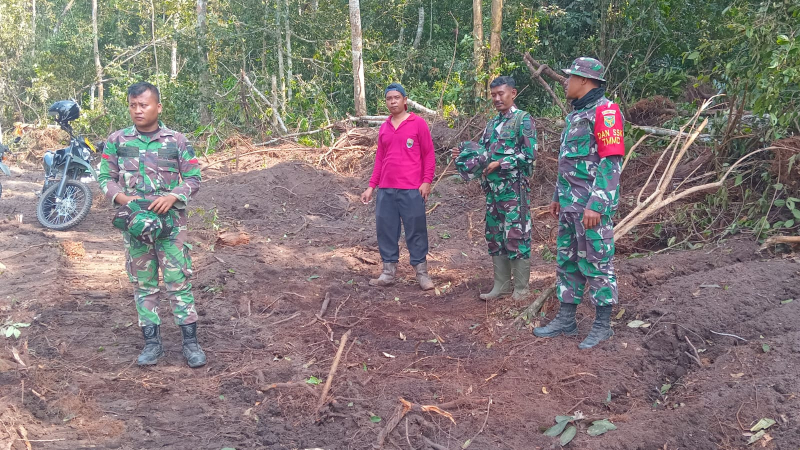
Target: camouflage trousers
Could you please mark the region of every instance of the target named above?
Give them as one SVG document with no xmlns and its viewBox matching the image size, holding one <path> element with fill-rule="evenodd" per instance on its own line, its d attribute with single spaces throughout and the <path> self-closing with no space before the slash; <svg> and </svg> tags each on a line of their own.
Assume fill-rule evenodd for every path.
<svg viewBox="0 0 800 450">
<path fill-rule="evenodd" d="M 594 305 L 603 306 L 616 304 L 618 300 L 617 283 L 612 259 L 615 252 L 613 223 L 610 216 L 601 216 L 601 223 L 596 228 L 585 230 L 582 221 L 583 212 L 562 212 L 559 217 L 557 247 L 557 296 L 560 302 L 580 304 L 585 287 L 588 283 L 590 299 Z"/>
<path fill-rule="evenodd" d="M 126 253 L 126 269 L 129 279 L 133 283 L 139 326 L 157 325 L 161 323 L 158 310 L 160 303 L 159 268 L 162 274 L 167 296 L 171 305 L 175 323 L 180 326 L 197 322 L 197 315 L 190 279 L 192 272 L 192 264 L 189 252 L 190 244 L 186 242 L 186 229 L 175 228 L 169 238 L 157 240 L 154 245 L 149 245 L 132 238 L 128 232 L 122 232 Z"/>
<path fill-rule="evenodd" d="M 486 224 L 485 235 L 490 256 L 507 255 L 509 259 L 529 259 L 531 247 L 531 222 L 529 196 L 529 187 L 518 181 L 497 186 L 490 182 L 486 194 Z"/>
</svg>

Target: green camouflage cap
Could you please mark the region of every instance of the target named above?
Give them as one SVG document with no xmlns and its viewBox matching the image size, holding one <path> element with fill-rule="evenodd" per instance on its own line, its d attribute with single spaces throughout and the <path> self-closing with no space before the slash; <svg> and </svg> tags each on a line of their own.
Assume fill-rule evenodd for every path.
<svg viewBox="0 0 800 450">
<path fill-rule="evenodd" d="M 172 232 L 174 221 L 171 211 L 164 215 L 160 215 L 147 209 L 153 201 L 142 199 L 137 199 L 119 208 L 112 222 L 115 227 L 128 232 L 136 239 L 146 244 L 152 245 L 156 240 L 168 237 Z"/>
<path fill-rule="evenodd" d="M 467 141 L 459 144 L 460 153 L 455 162 L 458 171 L 463 180 L 468 181 L 480 175 L 486 164 L 486 158 L 484 154 L 482 157 L 483 149 L 480 144 L 473 142 Z"/>
<path fill-rule="evenodd" d="M 601 81 L 606 81 L 603 76 L 605 69 L 602 63 L 597 59 L 586 57 L 579 57 L 573 61 L 569 68 L 562 69 L 562 71 L 570 75 L 574 75 Z"/>
</svg>

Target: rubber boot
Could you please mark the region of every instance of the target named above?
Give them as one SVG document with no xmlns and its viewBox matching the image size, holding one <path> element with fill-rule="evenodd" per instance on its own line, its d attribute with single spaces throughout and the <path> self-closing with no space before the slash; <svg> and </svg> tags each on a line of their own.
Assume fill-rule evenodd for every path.
<svg viewBox="0 0 800 450">
<path fill-rule="evenodd" d="M 434 284 L 429 275 L 427 267 L 427 262 L 423 262 L 412 267 L 415 269 L 416 274 L 416 278 L 422 290 L 426 291 L 434 289 Z"/>
<path fill-rule="evenodd" d="M 480 299 L 485 301 L 488 300 L 495 299 L 501 296 L 510 294 L 512 292 L 511 287 L 511 260 L 508 259 L 507 255 L 498 255 L 492 257 L 494 273 L 494 284 L 492 290 L 488 293 L 479 295 Z"/>
<path fill-rule="evenodd" d="M 567 335 L 578 335 L 577 324 L 575 318 L 576 310 L 578 305 L 574 303 L 562 303 L 555 319 L 543 327 L 537 327 L 533 329 L 533 334 L 538 337 L 555 337 L 562 334 Z"/>
<path fill-rule="evenodd" d="M 579 349 L 587 349 L 595 346 L 601 342 L 610 338 L 614 334 L 611 328 L 610 322 L 610 318 L 612 311 L 612 305 L 605 306 L 596 306 L 596 317 L 589 334 L 579 345 Z"/>
<path fill-rule="evenodd" d="M 137 365 L 155 365 L 158 359 L 164 355 L 159 325 L 149 325 L 141 327 L 145 341 L 145 345 L 137 360 Z"/>
<path fill-rule="evenodd" d="M 516 259 L 511 261 L 510 259 L 513 278 L 514 288 L 512 299 L 515 300 L 522 300 L 528 297 L 530 293 L 529 289 L 530 271 L 530 259 Z"/>
<path fill-rule="evenodd" d="M 383 262 L 383 270 L 379 278 L 370 280 L 368 285 L 375 286 L 380 286 L 382 287 L 394 285 L 397 266 L 397 263 L 389 263 Z"/>
<path fill-rule="evenodd" d="M 200 367 L 205 365 L 207 361 L 206 356 L 197 341 L 196 331 L 197 327 L 197 322 L 185 325 L 180 325 L 183 339 L 183 354 L 187 361 L 189 367 L 194 368 Z"/>
</svg>

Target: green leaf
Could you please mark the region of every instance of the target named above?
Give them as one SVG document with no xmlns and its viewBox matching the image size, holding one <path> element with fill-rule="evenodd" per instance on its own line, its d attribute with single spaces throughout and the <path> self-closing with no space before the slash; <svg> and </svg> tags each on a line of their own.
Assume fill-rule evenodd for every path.
<svg viewBox="0 0 800 450">
<path fill-rule="evenodd" d="M 788 220 L 783 223 L 783 227 L 786 228 L 792 228 L 790 227 L 794 226 L 794 221 L 795 220 L 792 219 Z"/>
<path fill-rule="evenodd" d="M 698 51 L 693 51 L 695 52 L 691 52 L 688 56 L 687 54 L 687 59 L 691 60 L 695 60 L 699 58 L 700 55 Z"/>
<path fill-rule="evenodd" d="M 676 241 L 676 237 L 674 236 L 669 238 L 667 243 L 668 247 L 671 247 L 675 242 Z"/>
<path fill-rule="evenodd" d="M 777 36 L 776 42 L 777 44 L 782 46 L 790 43 L 790 40 L 787 35 L 783 34 L 781 34 Z"/>
<path fill-rule="evenodd" d="M 370 421 L 374 423 L 377 423 L 381 421 L 382 419 L 378 416 L 374 415 L 370 417 Z"/>
<path fill-rule="evenodd" d="M 755 432 L 761 430 L 765 430 L 767 429 L 776 423 L 776 421 L 770 418 L 761 418 L 750 430 L 750 431 Z"/>
<path fill-rule="evenodd" d="M 793 301 L 795 299 L 791 298 L 789 299 L 787 299 L 780 302 L 782 304 L 787 304 Z"/>
<path fill-rule="evenodd" d="M 225 399 L 224 395 L 220 394 L 222 395 L 219 395 L 219 399 L 221 400 L 225 400 Z"/>
<path fill-rule="evenodd" d="M 19 338 L 20 334 L 21 336 L 21 332 L 19 329 L 12 327 L 12 333 L 14 337 L 15 338 Z"/>
<path fill-rule="evenodd" d="M 743 178 L 742 174 L 740 174 L 736 177 L 734 186 L 738 186 L 742 184 L 743 180 Z"/>
<path fill-rule="evenodd" d="M 633 320 L 627 324 L 628 327 L 633 328 L 646 328 L 650 326 L 650 325 L 651 324 L 641 320 Z"/>
<path fill-rule="evenodd" d="M 782 207 L 786 205 L 786 201 L 782 199 L 777 199 L 774 201 L 774 205 L 777 207 Z"/>
<path fill-rule="evenodd" d="M 314 376 L 310 376 L 306 381 L 307 384 L 315 385 L 319 385 L 321 383 L 321 379 L 318 378 Z"/>
<path fill-rule="evenodd" d="M 769 345 L 765 343 L 763 344 L 762 345 L 762 349 L 764 353 L 766 353 L 770 351 L 771 349 Z"/>
<path fill-rule="evenodd" d="M 660 392 L 663 396 L 665 394 L 671 389 L 672 385 L 670 384 L 665 384 L 660 388 Z"/>
<path fill-rule="evenodd" d="M 22 327 L 29 327 L 30 325 L 30 323 L 15 323 L 11 326 L 19 328 Z"/>
<path fill-rule="evenodd" d="M 800 210 L 796 209 L 793 209 L 792 212 L 793 216 L 797 219 L 800 220 Z"/>
<path fill-rule="evenodd" d="M 309 277 L 308 276 L 308 281 L 311 281 L 315 279 L 320 278 L 320 276 L 318 275 L 313 275 Z"/>
<path fill-rule="evenodd" d="M 577 432 L 577 427 L 570 425 L 564 432 L 561 436 L 560 438 L 560 442 L 561 446 L 565 446 L 575 437 Z"/>
<path fill-rule="evenodd" d="M 762 430 L 751 436 L 748 442 L 749 445 L 758 441 L 763 437 L 766 432 L 765 430 Z"/>
<path fill-rule="evenodd" d="M 587 429 L 587 433 L 591 436 L 596 436 L 601 435 L 609 431 L 618 429 L 615 425 L 606 419 L 601 420 L 592 422 L 594 423 Z"/>
<path fill-rule="evenodd" d="M 552 437 L 555 437 L 559 435 L 566 427 L 569 422 L 570 421 L 561 421 L 563 422 L 558 422 L 553 426 L 548 429 L 544 432 L 544 435 Z"/>
</svg>

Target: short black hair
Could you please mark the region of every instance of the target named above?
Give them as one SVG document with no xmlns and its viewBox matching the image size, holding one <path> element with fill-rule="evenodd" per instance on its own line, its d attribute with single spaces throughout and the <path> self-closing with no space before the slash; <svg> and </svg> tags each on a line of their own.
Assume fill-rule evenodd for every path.
<svg viewBox="0 0 800 450">
<path fill-rule="evenodd" d="M 505 85 L 511 88 L 516 89 L 516 83 L 513 77 L 509 76 L 499 76 L 493 80 L 490 84 L 490 88 L 494 88 Z"/>
<path fill-rule="evenodd" d="M 156 101 L 160 103 L 160 93 L 157 87 L 151 83 L 145 82 L 139 82 L 132 85 L 127 89 L 127 93 L 128 97 L 137 97 L 143 94 L 144 92 L 149 91 L 156 97 Z"/>
</svg>

